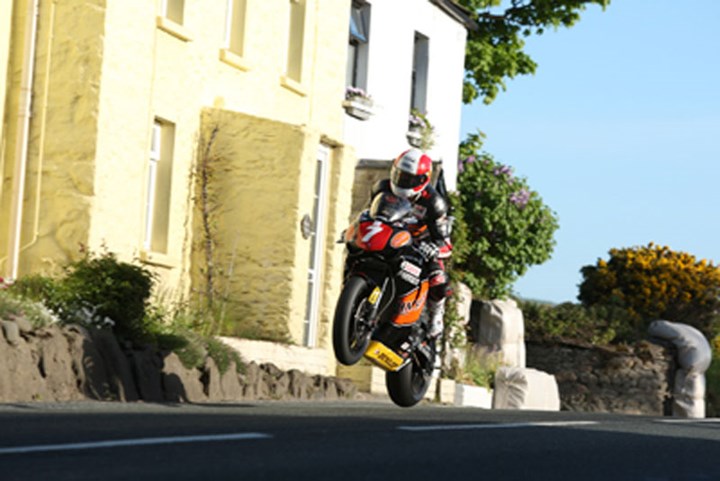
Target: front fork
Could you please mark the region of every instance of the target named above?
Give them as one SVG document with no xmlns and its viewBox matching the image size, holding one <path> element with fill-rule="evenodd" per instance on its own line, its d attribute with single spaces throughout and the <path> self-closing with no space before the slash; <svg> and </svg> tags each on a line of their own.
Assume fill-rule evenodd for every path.
<svg viewBox="0 0 720 481">
<path fill-rule="evenodd" d="M 383 281 L 382 287 L 376 286 L 373 289 L 371 293 L 368 297 L 368 303 L 370 304 L 371 308 L 367 318 L 372 324 L 377 324 L 377 318 L 380 306 L 388 284 L 390 278 L 386 277 Z"/>
</svg>

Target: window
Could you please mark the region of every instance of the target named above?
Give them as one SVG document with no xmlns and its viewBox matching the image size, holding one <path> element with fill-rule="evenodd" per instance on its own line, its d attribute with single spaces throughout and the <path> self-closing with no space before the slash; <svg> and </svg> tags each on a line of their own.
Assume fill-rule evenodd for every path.
<svg viewBox="0 0 720 481">
<path fill-rule="evenodd" d="M 288 49 L 286 71 L 286 77 L 300 84 L 302 80 L 302 70 L 304 43 L 306 6 L 306 0 L 289 0 L 290 4 L 289 13 L 289 26 Z"/>
<path fill-rule="evenodd" d="M 370 5 L 365 3 L 353 2 L 351 8 L 348 51 L 346 74 L 346 84 L 363 89 L 367 89 L 367 67 L 370 19 Z"/>
<path fill-rule="evenodd" d="M 162 6 L 161 15 L 174 22 L 179 25 L 183 25 L 184 17 L 184 0 L 162 0 Z"/>
<path fill-rule="evenodd" d="M 226 48 L 235 55 L 242 57 L 244 54 L 244 44 L 246 16 L 246 0 L 228 0 L 227 5 L 226 30 Z"/>
<path fill-rule="evenodd" d="M 413 65 L 411 83 L 411 109 L 415 109 L 422 113 L 426 112 L 427 87 L 428 81 L 429 45 L 429 38 L 417 32 L 415 32 L 414 46 Z"/>
<path fill-rule="evenodd" d="M 145 221 L 143 248 L 147 251 L 166 254 L 168 245 L 170 209 L 171 185 L 173 150 L 175 131 L 174 125 L 157 119 L 153 125 L 147 175 Z"/>
</svg>

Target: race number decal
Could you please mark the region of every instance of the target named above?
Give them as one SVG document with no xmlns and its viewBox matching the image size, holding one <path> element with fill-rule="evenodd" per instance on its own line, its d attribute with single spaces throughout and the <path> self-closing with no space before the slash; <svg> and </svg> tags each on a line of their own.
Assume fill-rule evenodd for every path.
<svg viewBox="0 0 720 481">
<path fill-rule="evenodd" d="M 380 221 L 367 221 L 360 224 L 356 237 L 356 244 L 362 249 L 370 251 L 381 251 L 386 248 L 390 237 L 393 231 L 392 228 L 384 224 Z"/>
<path fill-rule="evenodd" d="M 375 220 L 372 225 L 368 227 L 367 233 L 365 235 L 362 239 L 362 243 L 367 243 L 377 234 L 383 231 L 382 222 Z"/>
</svg>

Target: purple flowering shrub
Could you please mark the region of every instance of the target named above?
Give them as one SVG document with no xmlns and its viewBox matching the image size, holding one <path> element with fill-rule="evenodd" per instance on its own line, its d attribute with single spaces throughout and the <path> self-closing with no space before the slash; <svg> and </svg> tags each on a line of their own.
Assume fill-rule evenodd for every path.
<svg viewBox="0 0 720 481">
<path fill-rule="evenodd" d="M 525 273 L 530 266 L 543 263 L 550 258 L 555 244 L 554 234 L 558 227 L 557 215 L 542 200 L 538 193 L 530 189 L 525 178 L 516 176 L 511 167 L 496 162 L 490 154 L 481 151 L 483 134 L 471 134 L 460 146 L 457 192 L 451 199 L 456 217 L 454 263 L 457 277 L 468 285 L 476 296 L 488 299 L 507 297 L 512 291 L 513 283 Z"/>
</svg>

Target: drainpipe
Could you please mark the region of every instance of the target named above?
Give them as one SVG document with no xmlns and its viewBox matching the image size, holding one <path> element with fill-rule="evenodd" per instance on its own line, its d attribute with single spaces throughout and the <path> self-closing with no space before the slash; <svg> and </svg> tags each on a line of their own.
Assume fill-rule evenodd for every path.
<svg viewBox="0 0 720 481">
<path fill-rule="evenodd" d="M 39 5 L 40 0 L 28 0 L 27 23 L 25 30 L 23 63 L 18 112 L 18 129 L 16 145 L 10 213 L 7 274 L 9 281 L 17 278 L 20 251 L 20 243 L 23 215 L 23 205 L 28 157 L 29 137 L 32 103 L 32 86 L 33 82 L 37 34 Z"/>
</svg>

